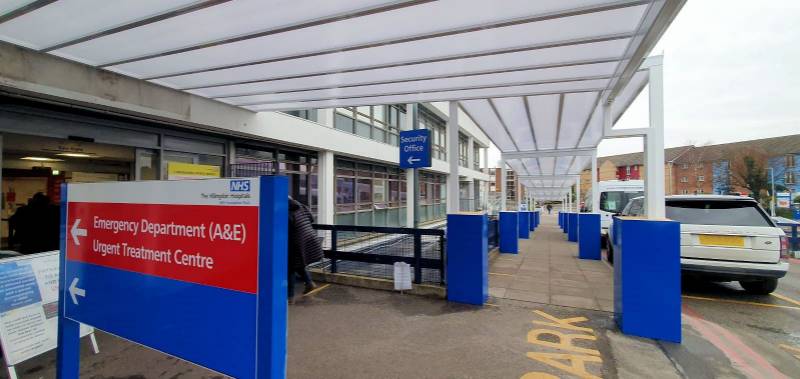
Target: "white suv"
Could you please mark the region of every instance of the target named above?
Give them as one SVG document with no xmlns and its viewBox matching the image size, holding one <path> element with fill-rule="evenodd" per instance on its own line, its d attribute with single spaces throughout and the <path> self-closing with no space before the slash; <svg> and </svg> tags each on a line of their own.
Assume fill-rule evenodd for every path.
<svg viewBox="0 0 800 379">
<path fill-rule="evenodd" d="M 704 277 L 715 281 L 738 281 L 747 292 L 758 294 L 768 294 L 776 290 L 778 279 L 785 276 L 789 268 L 788 257 L 788 241 L 783 230 L 777 227 L 755 200 L 749 197 L 712 195 L 681 195 L 666 197 L 666 217 L 680 222 L 681 267 L 683 275 Z M 638 197 L 631 200 L 620 214 L 627 216 L 644 216 L 644 197 Z M 607 243 L 609 260 L 613 263 L 613 245 Z M 613 229 L 609 229 L 609 235 L 613 235 Z"/>
</svg>

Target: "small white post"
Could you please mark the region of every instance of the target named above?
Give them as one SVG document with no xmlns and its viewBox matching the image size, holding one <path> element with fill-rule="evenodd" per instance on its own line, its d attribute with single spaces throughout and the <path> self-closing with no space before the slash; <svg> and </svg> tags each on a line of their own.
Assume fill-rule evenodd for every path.
<svg viewBox="0 0 800 379">
<path fill-rule="evenodd" d="M 581 198 L 582 200 L 581 191 L 581 181 L 580 177 L 579 177 L 576 182 L 576 199 L 575 204 L 576 208 L 576 212 L 580 212 L 581 210 Z"/>
</svg>

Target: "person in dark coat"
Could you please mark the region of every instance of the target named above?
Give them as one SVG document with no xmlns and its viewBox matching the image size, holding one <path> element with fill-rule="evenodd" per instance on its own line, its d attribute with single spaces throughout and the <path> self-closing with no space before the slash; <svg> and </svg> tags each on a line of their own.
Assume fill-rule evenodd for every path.
<svg viewBox="0 0 800 379">
<path fill-rule="evenodd" d="M 12 244 L 19 244 L 19 252 L 23 254 L 31 254 L 59 249 L 59 241 L 60 211 L 59 207 L 50 203 L 50 199 L 42 193 L 38 192 L 28 201 L 28 205 L 19 208 L 11 218 L 10 223 L 12 231 Z"/>
<path fill-rule="evenodd" d="M 552 210 L 552 208 L 553 208 L 551 204 L 547 204 L 546 209 L 547 207 L 548 214 L 551 214 Z"/>
<path fill-rule="evenodd" d="M 313 215 L 307 206 L 289 197 L 288 212 L 289 216 L 288 231 L 288 260 L 289 264 L 288 271 L 288 295 L 291 303 L 294 296 L 295 275 L 299 275 L 305 284 L 304 294 L 313 291 L 316 287 L 306 267 L 310 264 L 318 261 L 323 258 L 323 253 L 321 244 L 316 232 L 312 227 L 313 221 Z"/>
</svg>

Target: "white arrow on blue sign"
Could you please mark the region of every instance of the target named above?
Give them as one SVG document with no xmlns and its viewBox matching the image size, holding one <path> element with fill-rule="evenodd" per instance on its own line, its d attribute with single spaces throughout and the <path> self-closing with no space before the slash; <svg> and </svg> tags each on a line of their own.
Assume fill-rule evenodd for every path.
<svg viewBox="0 0 800 379">
<path fill-rule="evenodd" d="M 419 129 L 415 130 L 404 131 L 400 132 L 400 142 L 399 147 L 400 155 L 399 159 L 400 167 L 405 169 L 416 168 L 431 167 L 431 151 L 430 130 L 426 129 Z"/>
</svg>

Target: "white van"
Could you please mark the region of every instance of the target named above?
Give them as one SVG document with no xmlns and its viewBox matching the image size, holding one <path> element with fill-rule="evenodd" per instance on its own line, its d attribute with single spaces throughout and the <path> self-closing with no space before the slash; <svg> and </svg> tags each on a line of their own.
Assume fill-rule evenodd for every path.
<svg viewBox="0 0 800 379">
<path fill-rule="evenodd" d="M 602 246 L 605 246 L 609 225 L 611 224 L 613 215 L 620 213 L 631 199 L 644 195 L 644 180 L 629 180 L 623 181 L 617 180 L 599 181 L 600 200 L 601 228 Z M 591 192 L 588 192 L 585 201 L 585 209 L 592 210 Z"/>
</svg>

